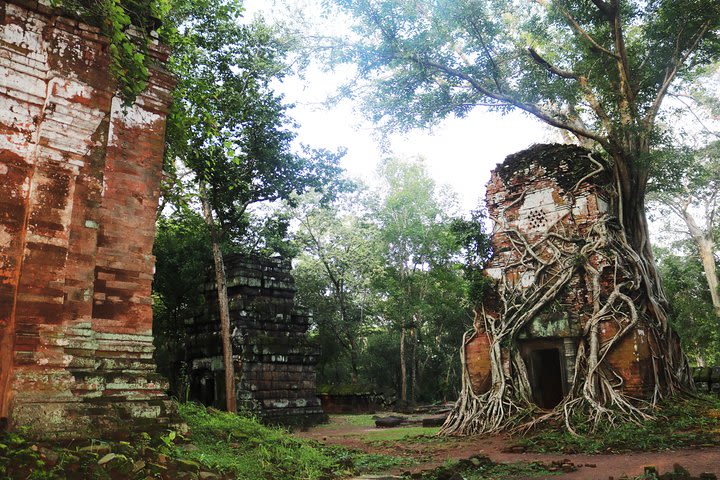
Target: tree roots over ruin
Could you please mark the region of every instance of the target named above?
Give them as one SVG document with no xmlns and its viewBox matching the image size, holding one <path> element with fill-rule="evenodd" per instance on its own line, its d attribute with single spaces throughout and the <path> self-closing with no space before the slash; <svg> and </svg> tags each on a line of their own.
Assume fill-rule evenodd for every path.
<svg viewBox="0 0 720 480">
<path fill-rule="evenodd" d="M 662 397 L 687 390 L 692 383 L 686 359 L 679 350 L 677 338 L 668 325 L 661 294 L 654 276 L 654 265 L 647 268 L 648 260 L 640 257 L 629 244 L 620 225 L 621 218 L 606 215 L 590 226 L 577 227 L 571 208 L 566 215 L 558 220 L 539 238 L 532 239 L 495 218 L 499 230 L 494 235 L 504 235 L 512 249 L 515 262 L 503 267 L 505 273 L 497 285 L 495 299 L 488 302 L 494 311 L 477 311 L 475 329 L 465 335 L 461 353 L 464 372 L 460 397 L 440 432 L 445 435 L 465 435 L 525 429 L 547 420 L 562 421 L 573 434 L 580 423 L 588 423 L 591 429 L 600 424 L 629 421 L 638 422 L 651 417 L 652 407 Z M 528 372 L 518 346 L 518 336 L 537 316 L 554 304 L 561 303 L 568 291 L 582 287 L 588 292 L 585 303 L 578 313 L 581 323 L 580 339 L 575 359 L 573 380 L 566 396 L 551 412 L 541 411 L 533 402 Z M 646 335 L 651 354 L 654 390 L 647 400 L 632 399 L 624 391 L 623 378 L 610 362 L 611 353 L 627 335 L 640 327 Z M 465 357 L 465 346 L 478 335 L 487 334 L 489 341 L 491 385 L 488 391 L 478 394 L 474 393 Z M 508 208 L 522 200 L 521 196 Z"/>
</svg>

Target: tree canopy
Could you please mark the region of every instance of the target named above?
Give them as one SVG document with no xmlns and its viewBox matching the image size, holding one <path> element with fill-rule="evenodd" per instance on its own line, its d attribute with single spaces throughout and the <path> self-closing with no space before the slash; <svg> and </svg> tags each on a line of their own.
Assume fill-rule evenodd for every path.
<svg viewBox="0 0 720 480">
<path fill-rule="evenodd" d="M 718 34 L 720 6 L 714 1 L 624 1 L 617 0 L 518 2 L 494 0 L 335 0 L 360 19 L 357 29 L 361 39 L 344 59 L 356 61 L 361 75 L 373 77 L 375 89 L 367 99 L 375 118 L 401 128 L 429 125 L 451 114 L 462 116 L 476 106 L 483 105 L 498 109 L 519 108 L 550 124 L 599 143 L 608 150 L 623 147 L 622 143 L 635 137 L 644 142 L 652 142 L 652 128 L 665 95 L 674 83 L 695 73 L 719 54 Z"/>
<path fill-rule="evenodd" d="M 515 2 L 496 0 L 335 0 L 358 18 L 356 41 L 340 58 L 358 64 L 359 76 L 372 79 L 370 94 L 363 97 L 373 119 L 390 127 L 405 128 L 430 125 L 450 115 L 463 116 L 479 105 L 496 110 L 520 109 L 550 125 L 570 132 L 586 143 L 599 145 L 608 155 L 618 183 L 621 207 L 618 211 L 631 246 L 652 266 L 643 207 L 650 163 L 649 153 L 660 138 L 656 121 L 668 91 L 681 80 L 690 78 L 719 55 L 720 4 L 711 0 L 687 1 L 624 1 L 618 0 Z"/>
<path fill-rule="evenodd" d="M 352 96 L 359 90 L 370 116 L 385 127 L 404 129 L 431 125 L 449 116 L 463 116 L 480 105 L 501 112 L 516 108 L 576 136 L 579 142 L 604 154 L 581 157 L 612 174 L 614 188 L 609 190 L 609 212 L 600 222 L 608 227 L 607 239 L 584 252 L 582 259 L 597 253 L 625 271 L 629 281 L 615 279 L 613 293 L 602 298 L 597 288 L 593 294 L 596 310 L 587 320 L 577 356 L 578 379 L 553 414 L 563 418 L 569 429 L 575 411 L 591 412 L 592 421 L 619 416 L 641 418 L 646 414 L 635 408 L 614 380 L 613 368 L 599 352 L 610 348 L 639 321 L 662 353 L 653 364 L 655 383 L 653 400 L 692 387 L 686 360 L 668 320 L 668 306 L 650 244 L 645 205 L 648 182 L 657 148 L 663 144 L 666 126 L 658 122 L 667 95 L 682 82 L 690 80 L 720 55 L 720 4 L 711 0 L 581 0 L 508 1 L 502 0 L 334 0 L 357 19 L 355 37 L 339 58 L 357 64 L 359 76 L 370 80 L 362 90 L 349 85 L 345 92 Z M 549 281 L 534 282 L 528 291 L 503 290 L 502 301 L 508 317 L 480 312 L 476 334 L 489 336 L 491 356 L 492 388 L 480 396 L 465 388 L 443 431 L 447 433 L 476 433 L 496 430 L 514 423 L 528 406 L 525 364 L 519 356 L 516 334 L 523 325 L 523 312 L 540 309 L 558 295 Z M 524 241 L 523 254 L 538 261 L 530 267 L 534 273 L 569 261 L 561 254 L 548 261 L 536 249 L 558 232 L 548 231 L 540 240 Z M 598 324 L 610 317 L 625 329 L 600 348 Z M 576 274 L 590 271 L 599 276 L 604 274 L 585 261 Z M 519 301 L 530 291 L 537 295 L 530 306 Z M 563 275 L 572 273 L 578 266 L 564 270 Z M 625 305 L 613 305 L 621 297 Z"/>
</svg>

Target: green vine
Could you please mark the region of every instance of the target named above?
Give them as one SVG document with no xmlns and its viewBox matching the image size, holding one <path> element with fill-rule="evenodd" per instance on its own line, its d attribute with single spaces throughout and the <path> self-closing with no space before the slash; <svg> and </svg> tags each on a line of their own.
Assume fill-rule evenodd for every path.
<svg viewBox="0 0 720 480">
<path fill-rule="evenodd" d="M 52 4 L 92 25 L 99 27 L 102 33 L 109 40 L 110 72 L 118 83 L 118 90 L 126 106 L 132 104 L 138 95 L 145 90 L 149 76 L 147 61 L 147 52 L 151 31 L 157 26 L 159 18 L 163 18 L 169 11 L 169 0 L 54 0 Z"/>
</svg>

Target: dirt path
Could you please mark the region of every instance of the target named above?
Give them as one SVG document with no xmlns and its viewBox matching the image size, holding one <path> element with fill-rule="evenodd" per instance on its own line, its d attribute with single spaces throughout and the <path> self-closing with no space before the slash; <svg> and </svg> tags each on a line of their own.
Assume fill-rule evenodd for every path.
<svg viewBox="0 0 720 480">
<path fill-rule="evenodd" d="M 636 476 L 642 474 L 645 466 L 654 466 L 662 473 L 672 470 L 675 464 L 679 464 L 696 476 L 704 472 L 714 473 L 720 477 L 720 447 L 676 450 L 671 451 L 589 455 L 583 454 L 510 453 L 505 451 L 511 442 L 506 435 L 458 438 L 435 438 L 423 437 L 406 439 L 401 441 L 369 441 L 372 435 L 377 434 L 378 428 L 348 424 L 345 416 L 331 418 L 331 424 L 297 434 L 326 444 L 334 444 L 365 451 L 369 453 L 378 453 L 415 459 L 418 463 L 410 468 L 396 468 L 383 473 L 395 475 L 408 471 L 416 472 L 440 466 L 448 459 L 464 459 L 476 454 L 487 455 L 492 461 L 509 463 L 538 461 L 548 463 L 566 459 L 578 467 L 577 471 L 553 476 L 547 478 L 561 479 L 606 480 L 623 476 Z"/>
</svg>

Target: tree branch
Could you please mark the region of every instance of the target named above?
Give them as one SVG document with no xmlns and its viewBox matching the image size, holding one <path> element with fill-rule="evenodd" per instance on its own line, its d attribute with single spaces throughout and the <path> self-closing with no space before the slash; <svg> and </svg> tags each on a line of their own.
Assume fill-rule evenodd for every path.
<svg viewBox="0 0 720 480">
<path fill-rule="evenodd" d="M 610 25 L 613 33 L 618 65 L 617 65 L 620 82 L 621 103 L 620 103 L 621 115 L 625 116 L 625 122 L 630 123 L 632 118 L 636 118 L 635 94 L 632 88 L 630 67 L 627 55 L 622 27 L 621 18 L 619 14 L 619 7 L 618 0 L 612 0 L 612 5 L 609 18 Z"/>
<path fill-rule="evenodd" d="M 692 44 L 681 58 L 673 61 L 671 67 L 666 74 L 665 78 L 650 108 L 647 112 L 643 120 L 643 124 L 647 129 L 651 125 L 655 118 L 669 87 L 676 76 L 679 69 L 685 62 L 690 55 L 695 49 L 709 28 L 710 20 L 707 20 L 700 28 L 696 34 Z"/>
<path fill-rule="evenodd" d="M 601 46 L 587 31 L 583 29 L 570 13 L 565 8 L 561 8 L 562 12 L 567 19 L 570 25 L 576 32 L 580 36 L 586 40 L 591 44 L 594 49 L 611 57 L 616 59 L 620 59 L 619 55 Z"/>
<path fill-rule="evenodd" d="M 605 2 L 601 0 L 591 0 L 593 4 L 595 4 L 598 9 L 599 9 L 601 13 L 607 17 L 610 17 L 614 12 L 613 7 Z"/>
<path fill-rule="evenodd" d="M 434 68 L 450 76 L 464 80 L 479 93 L 500 102 L 510 104 L 537 117 L 552 126 L 567 130 L 573 133 L 593 140 L 605 147 L 609 147 L 608 139 L 596 133 L 581 127 L 569 124 L 557 118 L 550 112 L 546 112 L 539 106 L 522 102 L 508 95 L 494 92 L 486 88 L 475 79 L 469 75 L 462 71 L 436 62 L 434 60 L 426 59 L 414 55 L 409 57 L 410 60 L 424 66 Z"/>
<path fill-rule="evenodd" d="M 587 77 L 581 75 L 579 82 L 585 98 L 602 123 L 607 133 L 611 131 L 612 123 L 605 110 L 593 91 L 589 84 Z"/>
<path fill-rule="evenodd" d="M 485 55 L 492 67 L 493 77 L 494 82 L 499 92 L 504 92 L 499 78 L 499 69 L 476 23 L 474 20 L 471 20 L 471 24 L 473 31 L 474 35 L 477 37 L 481 44 Z"/>
<path fill-rule="evenodd" d="M 544 67 L 552 73 L 562 78 L 578 80 L 585 98 L 593 110 L 605 127 L 606 131 L 610 131 L 611 125 L 610 120 L 601 104 L 590 87 L 587 77 L 578 74 L 572 71 L 560 69 L 551 64 L 545 59 L 532 47 L 528 47 L 528 52 L 535 62 Z"/>
<path fill-rule="evenodd" d="M 699 116 L 693 109 L 683 98 L 684 97 L 692 98 L 691 99 L 696 102 L 698 101 L 690 95 L 675 94 L 669 93 L 667 95 L 672 97 L 676 99 L 681 103 L 682 103 L 695 119 L 707 134 L 720 138 L 720 133 L 710 130 Z"/>
<path fill-rule="evenodd" d="M 527 49 L 530 55 L 536 63 L 545 68 L 550 72 L 560 77 L 567 79 L 579 79 L 579 75 L 571 71 L 565 70 L 558 68 L 551 64 L 546 60 L 532 47 L 528 47 Z"/>
</svg>

